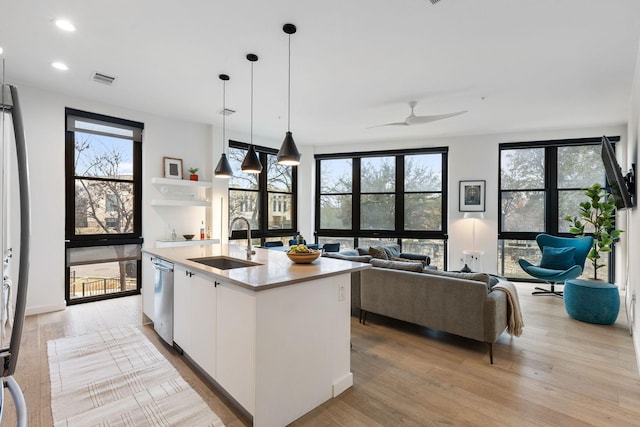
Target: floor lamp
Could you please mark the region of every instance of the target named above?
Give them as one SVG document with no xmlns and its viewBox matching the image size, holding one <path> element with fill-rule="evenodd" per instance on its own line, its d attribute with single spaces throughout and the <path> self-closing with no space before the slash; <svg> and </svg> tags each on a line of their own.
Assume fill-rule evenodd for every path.
<svg viewBox="0 0 640 427">
<path fill-rule="evenodd" d="M 476 226 L 476 221 L 479 219 L 484 219 L 484 212 L 465 212 L 464 219 L 471 219 L 472 223 L 472 250 L 464 250 L 463 253 L 465 255 L 471 255 L 473 260 L 474 255 L 476 258 L 484 253 L 481 251 L 477 251 L 475 246 L 476 238 L 475 228 Z M 473 271 L 469 267 L 465 261 L 465 265 L 460 271 L 469 272 Z"/>
</svg>

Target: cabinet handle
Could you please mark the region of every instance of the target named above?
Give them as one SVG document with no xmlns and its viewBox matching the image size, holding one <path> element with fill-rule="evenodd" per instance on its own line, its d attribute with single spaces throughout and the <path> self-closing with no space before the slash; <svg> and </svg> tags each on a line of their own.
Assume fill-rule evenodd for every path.
<svg viewBox="0 0 640 427">
<path fill-rule="evenodd" d="M 192 277 L 194 274 L 194 273 L 189 271 L 185 271 L 185 275 L 188 277 Z"/>
<path fill-rule="evenodd" d="M 215 281 L 214 282 L 214 287 L 217 287 L 220 283 L 221 282 Z"/>
</svg>

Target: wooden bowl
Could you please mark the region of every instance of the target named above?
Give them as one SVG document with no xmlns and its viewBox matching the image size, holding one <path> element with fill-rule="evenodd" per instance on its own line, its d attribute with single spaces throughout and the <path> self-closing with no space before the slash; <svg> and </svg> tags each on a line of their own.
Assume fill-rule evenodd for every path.
<svg viewBox="0 0 640 427">
<path fill-rule="evenodd" d="M 320 251 L 316 250 L 309 253 L 286 253 L 290 260 L 291 260 L 295 263 L 305 264 L 310 263 L 316 260 L 320 255 Z"/>
</svg>

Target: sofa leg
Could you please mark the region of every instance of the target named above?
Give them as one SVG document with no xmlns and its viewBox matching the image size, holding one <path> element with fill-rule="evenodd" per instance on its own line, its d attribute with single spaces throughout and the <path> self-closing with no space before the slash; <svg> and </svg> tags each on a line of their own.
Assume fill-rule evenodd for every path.
<svg viewBox="0 0 640 427">
<path fill-rule="evenodd" d="M 360 323 L 364 324 L 362 325 L 366 324 L 366 322 L 367 312 L 365 310 L 361 310 Z"/>
<path fill-rule="evenodd" d="M 492 343 L 488 343 L 489 347 L 490 359 L 490 364 L 493 364 L 493 345 Z"/>
</svg>

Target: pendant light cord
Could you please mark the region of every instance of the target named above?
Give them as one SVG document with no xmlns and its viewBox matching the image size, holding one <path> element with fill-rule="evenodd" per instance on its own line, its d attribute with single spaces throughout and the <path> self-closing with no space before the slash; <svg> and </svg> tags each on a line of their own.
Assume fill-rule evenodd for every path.
<svg viewBox="0 0 640 427">
<path fill-rule="evenodd" d="M 251 79 L 250 94 L 251 98 L 250 111 L 250 143 L 252 146 L 253 138 L 253 86 L 254 81 L 253 72 L 254 64 L 252 60 L 251 65 Z"/>
<path fill-rule="evenodd" d="M 288 125 L 287 130 L 290 131 L 290 127 L 291 105 L 291 34 L 289 34 L 288 53 Z"/>
<path fill-rule="evenodd" d="M 223 145 L 223 154 L 227 153 L 226 152 L 226 137 L 225 133 L 226 123 L 226 102 L 225 104 L 226 96 L 226 82 L 227 81 L 223 80 L 223 109 L 222 113 L 223 117 L 223 141 L 222 139 Z"/>
</svg>

